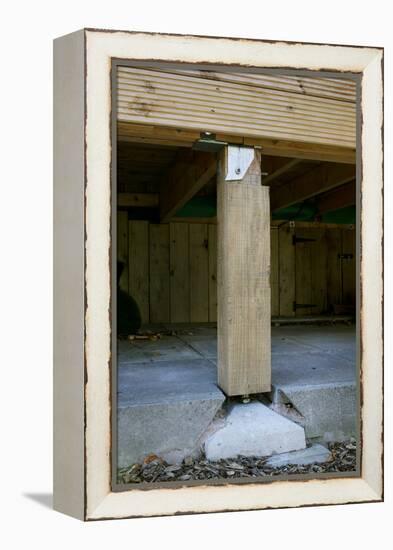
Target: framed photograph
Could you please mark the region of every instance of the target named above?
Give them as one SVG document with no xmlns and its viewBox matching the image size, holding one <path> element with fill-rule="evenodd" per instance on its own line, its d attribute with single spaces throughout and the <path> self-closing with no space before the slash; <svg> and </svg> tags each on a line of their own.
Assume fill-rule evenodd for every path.
<svg viewBox="0 0 393 550">
<path fill-rule="evenodd" d="M 86 520 L 382 501 L 383 489 L 383 48 L 84 29 L 55 40 L 54 45 L 54 504 L 55 510 Z"/>
</svg>

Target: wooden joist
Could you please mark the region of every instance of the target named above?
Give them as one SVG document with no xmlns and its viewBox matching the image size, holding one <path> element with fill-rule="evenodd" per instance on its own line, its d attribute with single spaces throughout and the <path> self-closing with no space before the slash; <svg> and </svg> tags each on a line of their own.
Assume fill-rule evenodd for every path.
<svg viewBox="0 0 393 550">
<path fill-rule="evenodd" d="M 318 210 L 320 214 L 336 210 L 350 206 L 355 205 L 356 201 L 356 182 L 352 181 L 333 190 L 325 194 L 318 198 L 317 205 Z"/>
<path fill-rule="evenodd" d="M 356 160 L 356 148 L 333 145 L 296 141 L 288 139 L 274 139 L 257 136 L 245 136 L 235 135 L 229 131 L 216 133 L 217 140 L 240 145 L 261 147 L 264 155 L 333 162 L 354 164 Z M 175 128 L 145 123 L 135 123 L 118 121 L 118 138 L 119 142 L 140 143 L 182 147 L 192 147 L 193 143 L 200 138 L 200 131 L 182 127 L 180 125 Z"/>
<path fill-rule="evenodd" d="M 355 178 L 355 167 L 351 165 L 327 163 L 321 165 L 314 169 L 282 186 L 274 187 L 271 192 L 271 207 L 272 211 L 292 205 L 349 182 Z"/>
<path fill-rule="evenodd" d="M 302 161 L 296 158 L 294 159 L 284 159 L 276 169 L 272 172 L 263 178 L 263 185 L 271 185 L 272 182 L 277 179 L 285 173 L 293 168 Z"/>
<path fill-rule="evenodd" d="M 161 222 L 167 222 L 206 184 L 215 176 L 217 168 L 217 163 L 216 156 L 210 153 L 195 151 L 188 151 L 185 153 L 178 155 L 178 160 L 175 164 L 169 171 L 163 180 L 160 186 L 160 214 Z"/>
<path fill-rule="evenodd" d="M 117 203 L 119 207 L 137 207 L 154 208 L 158 207 L 159 203 L 159 195 L 156 193 L 119 193 L 117 197 Z"/>
</svg>

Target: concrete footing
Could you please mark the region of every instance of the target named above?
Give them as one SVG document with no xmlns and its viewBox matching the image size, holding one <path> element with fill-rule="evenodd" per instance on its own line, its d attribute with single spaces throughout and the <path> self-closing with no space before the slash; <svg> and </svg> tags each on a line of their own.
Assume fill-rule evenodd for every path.
<svg viewBox="0 0 393 550">
<path fill-rule="evenodd" d="M 230 409 L 223 426 L 205 440 L 204 447 L 206 458 L 213 461 L 225 458 L 234 458 L 239 455 L 246 456 L 269 456 L 273 454 L 302 449 L 306 448 L 305 434 L 303 428 L 273 411 L 258 401 L 245 404 L 236 404 Z"/>
</svg>

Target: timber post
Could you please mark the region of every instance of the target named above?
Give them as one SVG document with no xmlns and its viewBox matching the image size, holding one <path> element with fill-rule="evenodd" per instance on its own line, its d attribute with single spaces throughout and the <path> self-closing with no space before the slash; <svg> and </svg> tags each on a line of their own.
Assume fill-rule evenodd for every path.
<svg viewBox="0 0 393 550">
<path fill-rule="evenodd" d="M 217 190 L 218 252 L 218 384 L 228 396 L 248 395 L 271 391 L 271 334 L 270 271 L 270 219 L 269 188 L 262 186 L 261 175 L 261 151 L 252 147 L 240 147 L 228 145 L 220 153 Z"/>
</svg>

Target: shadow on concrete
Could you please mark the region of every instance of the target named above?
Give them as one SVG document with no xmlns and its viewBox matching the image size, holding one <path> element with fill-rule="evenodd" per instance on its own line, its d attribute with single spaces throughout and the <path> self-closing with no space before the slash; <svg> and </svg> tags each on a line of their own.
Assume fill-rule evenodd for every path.
<svg viewBox="0 0 393 550">
<path fill-rule="evenodd" d="M 46 508 L 48 508 L 52 509 L 53 507 L 53 494 L 51 493 L 24 493 L 23 495 L 24 497 L 34 501 Z"/>
</svg>

